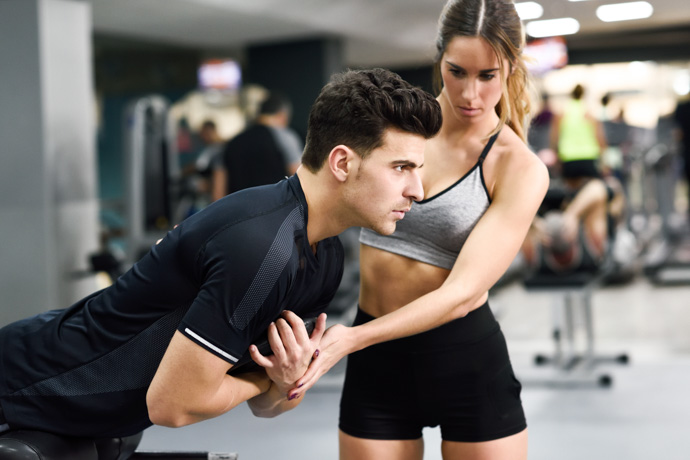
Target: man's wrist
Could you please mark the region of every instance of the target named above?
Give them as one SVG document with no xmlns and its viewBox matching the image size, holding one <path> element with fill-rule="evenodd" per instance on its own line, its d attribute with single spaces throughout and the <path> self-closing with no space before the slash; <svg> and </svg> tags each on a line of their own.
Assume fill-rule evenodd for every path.
<svg viewBox="0 0 690 460">
<path fill-rule="evenodd" d="M 265 372 L 261 371 L 255 372 L 249 372 L 241 375 L 237 378 L 245 379 L 254 384 L 259 392 L 259 394 L 263 394 L 268 392 L 272 386 L 272 382 Z"/>
<path fill-rule="evenodd" d="M 294 388 L 294 383 L 292 384 L 283 385 L 278 383 L 274 381 L 271 381 L 271 388 L 275 390 L 277 392 L 283 395 L 287 395 L 290 389 Z"/>
</svg>

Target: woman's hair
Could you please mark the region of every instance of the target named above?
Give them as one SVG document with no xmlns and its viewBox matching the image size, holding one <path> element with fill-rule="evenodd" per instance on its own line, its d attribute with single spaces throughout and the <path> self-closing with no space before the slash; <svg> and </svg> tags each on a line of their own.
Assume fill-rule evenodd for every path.
<svg viewBox="0 0 690 460">
<path fill-rule="evenodd" d="M 440 105 L 432 95 L 409 84 L 396 74 L 383 68 L 370 70 L 348 71 L 334 75 L 318 96 L 310 111 L 305 149 L 302 158 L 302 164 L 312 172 L 320 170 L 331 151 L 336 145 L 346 145 L 355 151 L 360 157 L 365 158 L 375 149 L 383 145 L 385 130 L 391 128 L 418 135 L 428 139 L 432 137 L 440 130 L 442 119 Z"/>
<path fill-rule="evenodd" d="M 482 38 L 492 47 L 498 57 L 500 74 L 505 76 L 504 59 L 509 63 L 507 80 L 501 78 L 503 94 L 496 108 L 500 120 L 498 125 L 491 134 L 498 132 L 504 124 L 508 124 L 525 142 L 527 137 L 527 130 L 532 103 L 532 92 L 531 83 L 522 53 L 525 42 L 525 37 L 520 19 L 512 0 L 448 0 L 440 16 L 438 25 L 437 50 L 434 69 L 436 90 L 440 92 L 442 85 L 440 67 L 442 58 L 450 41 L 457 36 Z"/>
</svg>

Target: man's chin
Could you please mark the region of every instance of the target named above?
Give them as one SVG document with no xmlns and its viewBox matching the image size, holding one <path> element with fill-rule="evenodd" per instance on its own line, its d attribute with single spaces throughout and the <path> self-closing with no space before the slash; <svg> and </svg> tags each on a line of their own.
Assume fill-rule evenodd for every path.
<svg viewBox="0 0 690 460">
<path fill-rule="evenodd" d="M 387 225 L 383 226 L 381 226 L 372 227 L 370 228 L 381 235 L 386 236 L 390 235 L 394 233 L 396 229 L 396 222 L 393 222 Z"/>
</svg>

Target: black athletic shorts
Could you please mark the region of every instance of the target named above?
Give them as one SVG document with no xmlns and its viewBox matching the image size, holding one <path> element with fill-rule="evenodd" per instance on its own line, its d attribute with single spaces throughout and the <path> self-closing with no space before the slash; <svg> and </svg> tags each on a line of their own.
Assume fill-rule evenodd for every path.
<svg viewBox="0 0 690 460">
<path fill-rule="evenodd" d="M 563 162 L 561 166 L 561 171 L 562 177 L 567 178 L 592 177 L 597 178 L 601 178 L 602 176 L 598 168 L 597 161 L 595 160 L 574 160 L 572 161 Z"/>
<path fill-rule="evenodd" d="M 465 442 L 480 442 L 498 439 L 522 432 L 527 426 L 520 398 L 521 386 L 515 376 L 510 362 L 504 337 L 487 303 L 466 316 L 424 333 L 372 346 L 348 356 L 346 376 L 340 406 L 340 428 L 344 433 L 361 438 L 384 440 L 408 440 L 421 438 L 423 427 L 440 426 L 443 440 Z M 374 319 L 359 309 L 354 324 L 362 324 Z"/>
</svg>

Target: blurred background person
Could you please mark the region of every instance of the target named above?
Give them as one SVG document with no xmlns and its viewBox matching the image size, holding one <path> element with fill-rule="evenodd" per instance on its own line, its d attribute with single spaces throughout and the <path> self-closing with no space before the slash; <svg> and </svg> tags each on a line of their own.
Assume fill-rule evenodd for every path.
<svg viewBox="0 0 690 460">
<path fill-rule="evenodd" d="M 531 150 L 537 154 L 547 167 L 551 177 L 555 176 L 559 167 L 556 153 L 551 147 L 550 143 L 551 129 L 554 118 L 554 113 L 551 108 L 548 94 L 545 92 L 541 92 L 541 104 L 539 112 L 532 118 L 530 128 L 528 132 L 528 144 Z"/>
<path fill-rule="evenodd" d="M 626 180 L 626 166 L 629 161 L 628 156 L 631 143 L 631 128 L 626 122 L 624 116 L 624 110 L 622 106 L 616 108 L 614 117 L 609 115 L 609 109 L 612 98 L 611 93 L 606 93 L 601 100 L 603 113 L 602 122 L 606 145 L 601 158 L 603 169 L 616 178 L 625 186 Z"/>
<path fill-rule="evenodd" d="M 203 176 L 208 177 L 212 171 L 213 165 L 218 160 L 223 147 L 224 140 L 219 134 L 215 122 L 211 120 L 206 120 L 202 125 L 199 134 L 201 140 L 204 146 L 201 151 L 195 163 L 195 169 L 197 173 Z"/>
<path fill-rule="evenodd" d="M 541 104 L 539 108 L 539 112 L 531 119 L 531 126 L 528 135 L 528 145 L 535 153 L 539 153 L 542 149 L 550 149 L 550 135 L 551 125 L 554 118 L 554 113 L 550 106 L 548 93 L 542 92 L 541 97 Z"/>
<path fill-rule="evenodd" d="M 214 168 L 218 165 L 224 144 L 224 139 L 219 135 L 215 121 L 205 120 L 202 124 L 198 134 L 202 146 L 195 161 L 187 164 L 182 171 L 182 178 L 183 184 L 181 201 L 186 209 L 183 216 L 187 217 L 199 211 L 212 202 L 212 181 Z"/>
<path fill-rule="evenodd" d="M 289 126 L 292 113 L 290 101 L 283 95 L 277 92 L 271 92 L 261 104 L 256 120 L 243 131 L 229 141 L 224 147 L 213 173 L 213 189 L 212 198 L 216 200 L 230 193 L 250 187 L 274 183 L 288 176 L 293 175 L 299 165 L 303 148 L 303 143 L 297 134 Z"/>
<path fill-rule="evenodd" d="M 561 165 L 561 174 L 567 182 L 582 184 L 582 178 L 599 176 L 599 164 L 601 152 L 606 148 L 606 144 L 602 124 L 588 112 L 583 99 L 585 88 L 579 84 L 571 91 L 571 98 L 567 103 L 562 114 L 557 114 L 553 120 L 551 132 L 551 147 L 557 152 Z"/>
</svg>

